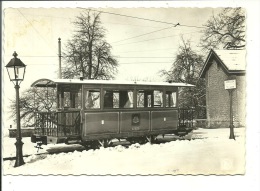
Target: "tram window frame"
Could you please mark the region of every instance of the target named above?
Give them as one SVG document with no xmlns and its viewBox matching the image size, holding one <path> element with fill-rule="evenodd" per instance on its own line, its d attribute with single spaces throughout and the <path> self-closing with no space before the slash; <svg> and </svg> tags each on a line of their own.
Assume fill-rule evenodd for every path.
<svg viewBox="0 0 260 191">
<path fill-rule="evenodd" d="M 163 99 L 164 95 L 164 91 L 163 90 L 155 89 L 153 92 L 153 105 L 152 106 L 156 108 L 160 108 L 164 107 L 164 97 Z M 159 101 L 162 103 L 157 102 L 156 98 L 155 96 L 158 96 L 159 94 L 159 99 L 161 100 L 157 100 Z M 155 91 L 156 92 L 158 92 L 158 95 L 155 95 Z M 158 103 L 156 105 L 155 102 L 156 102 Z"/>
<path fill-rule="evenodd" d="M 74 92 L 76 93 L 72 92 L 73 94 L 74 103 L 74 107 L 73 108 L 77 109 L 81 109 L 82 101 L 82 94 L 81 90 L 78 92 Z"/>
<path fill-rule="evenodd" d="M 137 108 L 163 108 L 164 106 L 164 91 L 161 89 L 155 89 L 151 90 L 143 89 L 137 89 L 136 94 L 137 98 L 136 96 L 137 104 L 136 102 Z M 159 105 L 154 103 L 156 102 L 155 96 L 155 92 L 160 92 L 160 99 L 161 103 Z M 143 103 L 139 103 L 139 101 L 140 97 L 143 97 Z M 142 94 L 141 96 L 138 95 Z"/>
<path fill-rule="evenodd" d="M 168 108 L 173 108 L 177 107 L 177 91 L 168 91 L 168 89 L 165 93 L 165 107 Z M 172 105 L 171 103 L 172 100 Z M 174 97 L 173 95 L 174 93 Z"/>
<path fill-rule="evenodd" d="M 106 109 L 133 109 L 134 107 L 134 89 L 104 89 L 103 92 L 103 108 Z M 127 97 L 124 96 L 125 92 Z M 130 95 L 128 94 L 131 93 Z M 108 95 L 111 94 L 113 95 Z"/>
<path fill-rule="evenodd" d="M 71 98 L 70 92 L 66 91 L 64 91 L 64 95 L 63 102 L 64 105 L 62 106 L 65 108 L 70 108 L 71 106 L 71 100 L 70 102 Z"/>
<path fill-rule="evenodd" d="M 84 98 L 83 97 L 84 109 L 87 110 L 100 110 L 101 108 L 101 89 L 97 88 L 84 88 L 83 94 Z M 87 91 L 89 91 L 91 93 L 99 93 L 98 97 L 96 98 L 98 99 L 94 99 L 94 102 L 93 99 L 91 101 L 95 103 L 92 103 L 93 106 L 91 107 L 87 107 L 87 103 L 89 103 L 86 101 L 91 100 L 87 98 Z"/>
</svg>

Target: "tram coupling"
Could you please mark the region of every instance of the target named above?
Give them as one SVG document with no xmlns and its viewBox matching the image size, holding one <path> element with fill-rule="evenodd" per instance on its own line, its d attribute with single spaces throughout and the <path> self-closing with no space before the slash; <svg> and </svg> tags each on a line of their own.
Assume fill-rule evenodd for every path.
<svg viewBox="0 0 260 191">
<path fill-rule="evenodd" d="M 33 147 L 37 148 L 37 154 L 39 150 L 40 149 L 44 149 L 41 147 L 43 143 L 41 142 L 36 142 L 37 145 Z"/>
</svg>

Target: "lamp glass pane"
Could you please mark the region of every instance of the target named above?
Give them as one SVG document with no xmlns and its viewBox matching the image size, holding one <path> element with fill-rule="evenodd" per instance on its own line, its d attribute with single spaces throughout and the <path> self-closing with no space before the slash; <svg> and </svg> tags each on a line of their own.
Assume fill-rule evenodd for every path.
<svg viewBox="0 0 260 191">
<path fill-rule="evenodd" d="M 15 66 L 13 67 L 8 67 L 7 69 L 9 76 L 9 77 L 11 81 L 14 80 L 23 80 L 24 77 L 25 67 L 19 67 Z"/>
<path fill-rule="evenodd" d="M 12 67 L 8 67 L 7 69 L 10 80 L 14 80 L 15 79 L 15 75 L 14 68 Z"/>
<path fill-rule="evenodd" d="M 23 67 L 17 67 L 16 65 L 15 70 L 15 79 L 18 80 L 23 80 L 24 74 L 24 72 L 25 68 Z"/>
</svg>

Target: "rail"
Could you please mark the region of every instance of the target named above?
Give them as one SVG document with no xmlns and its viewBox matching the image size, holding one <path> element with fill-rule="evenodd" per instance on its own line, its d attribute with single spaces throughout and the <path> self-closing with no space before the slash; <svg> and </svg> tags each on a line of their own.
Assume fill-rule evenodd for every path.
<svg viewBox="0 0 260 191">
<path fill-rule="evenodd" d="M 51 136 L 55 136 L 59 137 L 62 136 L 75 135 L 79 135 L 80 133 L 80 111 L 60 111 L 56 112 L 39 112 L 35 113 L 35 125 L 36 123 L 35 130 L 35 134 L 42 135 Z"/>
</svg>

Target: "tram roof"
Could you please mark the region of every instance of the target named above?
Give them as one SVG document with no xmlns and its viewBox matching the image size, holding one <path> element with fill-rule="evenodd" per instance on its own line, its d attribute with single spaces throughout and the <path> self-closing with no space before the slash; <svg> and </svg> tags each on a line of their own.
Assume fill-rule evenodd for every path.
<svg viewBox="0 0 260 191">
<path fill-rule="evenodd" d="M 103 84 L 108 85 L 138 85 L 143 86 L 147 85 L 152 86 L 161 86 L 180 87 L 192 87 L 195 85 L 185 83 L 167 82 L 156 82 L 136 81 L 128 81 L 108 80 L 90 80 L 86 79 L 82 80 L 78 79 L 48 79 L 44 78 L 38 80 L 33 83 L 32 83 L 31 87 L 56 87 L 57 84 L 83 84 L 96 85 L 94 84 L 101 85 Z"/>
</svg>

